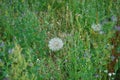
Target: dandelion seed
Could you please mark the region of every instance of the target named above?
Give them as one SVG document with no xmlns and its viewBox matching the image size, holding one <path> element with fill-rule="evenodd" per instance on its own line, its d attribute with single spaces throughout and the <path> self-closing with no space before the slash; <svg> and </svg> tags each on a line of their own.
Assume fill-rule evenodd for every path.
<svg viewBox="0 0 120 80">
<path fill-rule="evenodd" d="M 49 49 L 53 50 L 51 51 L 56 51 L 60 50 L 63 46 L 63 41 L 59 38 L 54 38 L 50 40 L 48 45 Z"/>
<path fill-rule="evenodd" d="M 90 27 L 95 31 L 101 31 L 102 30 L 102 26 L 99 24 L 94 24 Z"/>
</svg>

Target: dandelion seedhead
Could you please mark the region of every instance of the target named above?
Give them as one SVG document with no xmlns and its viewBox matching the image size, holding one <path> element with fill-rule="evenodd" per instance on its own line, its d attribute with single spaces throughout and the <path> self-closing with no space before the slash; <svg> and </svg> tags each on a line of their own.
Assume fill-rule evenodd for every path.
<svg viewBox="0 0 120 80">
<path fill-rule="evenodd" d="M 63 41 L 59 38 L 54 38 L 50 40 L 48 45 L 49 49 L 53 50 L 51 51 L 56 51 L 60 50 L 63 46 Z"/>
<path fill-rule="evenodd" d="M 101 31 L 102 30 L 102 26 L 99 24 L 94 24 L 90 27 L 95 31 Z"/>
<path fill-rule="evenodd" d="M 111 78 L 112 74 L 113 73 L 108 73 L 108 77 L 109 75 Z"/>
</svg>

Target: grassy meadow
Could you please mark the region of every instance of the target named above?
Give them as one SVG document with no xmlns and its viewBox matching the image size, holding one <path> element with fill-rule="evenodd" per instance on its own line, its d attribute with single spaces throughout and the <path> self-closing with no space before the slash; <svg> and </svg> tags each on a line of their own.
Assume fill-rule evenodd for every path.
<svg viewBox="0 0 120 80">
<path fill-rule="evenodd" d="M 115 74 L 111 75 L 108 72 L 108 63 L 115 57 L 111 56 L 113 46 L 114 47 L 111 43 L 111 39 L 115 34 L 115 27 L 117 23 L 117 16 L 120 16 L 120 0 L 0 0 L 0 80 L 114 80 Z M 58 38 L 63 41 L 63 46 L 58 50 L 54 51 L 49 48 L 50 40 L 54 38 Z M 116 65 L 115 72 L 120 66 Z M 120 48 L 118 50 L 120 53 Z M 53 47 L 54 49 L 54 44 Z"/>
</svg>

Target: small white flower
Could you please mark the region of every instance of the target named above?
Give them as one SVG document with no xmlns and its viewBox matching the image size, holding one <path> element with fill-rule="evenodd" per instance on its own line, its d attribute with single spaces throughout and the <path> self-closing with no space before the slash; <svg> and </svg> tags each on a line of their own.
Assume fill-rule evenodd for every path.
<svg viewBox="0 0 120 80">
<path fill-rule="evenodd" d="M 36 60 L 39 61 L 39 59 Z"/>
<path fill-rule="evenodd" d="M 101 31 L 102 30 L 102 26 L 99 24 L 94 24 L 90 27 L 95 31 Z"/>
<path fill-rule="evenodd" d="M 112 73 L 108 73 L 108 74 L 111 78 L 112 74 Z"/>
<path fill-rule="evenodd" d="M 37 59 L 36 62 L 39 63 L 40 63 L 40 59 Z"/>
<path fill-rule="evenodd" d="M 51 51 L 56 51 L 60 50 L 63 46 L 63 41 L 59 38 L 54 38 L 50 40 L 48 45 L 49 49 L 53 50 Z"/>
</svg>

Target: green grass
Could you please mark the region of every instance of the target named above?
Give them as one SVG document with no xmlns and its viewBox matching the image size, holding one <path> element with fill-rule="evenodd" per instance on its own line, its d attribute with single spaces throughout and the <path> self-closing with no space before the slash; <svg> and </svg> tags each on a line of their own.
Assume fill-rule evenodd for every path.
<svg viewBox="0 0 120 80">
<path fill-rule="evenodd" d="M 104 73 L 104 70 L 107 70 L 107 65 L 110 60 L 110 56 L 112 47 L 110 40 L 114 35 L 113 27 L 115 26 L 116 22 L 109 21 L 102 25 L 104 34 L 99 34 L 99 32 L 95 32 L 91 27 L 93 23 L 97 24 L 102 22 L 106 19 L 114 15 L 117 16 L 119 15 L 118 9 L 117 11 L 119 0 L 116 1 L 116 3 L 111 0 L 108 1 L 104 0 L 1 0 L 0 3 L 0 43 L 4 42 L 4 45 L 0 47 L 0 80 L 3 80 L 4 78 L 8 78 L 11 80 L 108 80 L 107 73 Z M 62 49 L 58 51 L 54 52 L 48 48 L 48 44 L 50 39 L 55 38 L 53 37 L 58 37 L 62 39 L 64 43 L 64 45 Z M 14 50 L 10 52 L 11 48 Z M 98 77 L 95 76 L 98 75 Z"/>
</svg>

